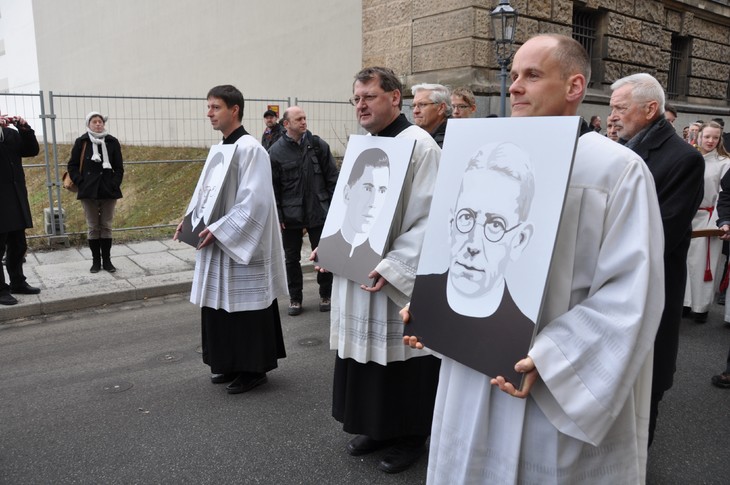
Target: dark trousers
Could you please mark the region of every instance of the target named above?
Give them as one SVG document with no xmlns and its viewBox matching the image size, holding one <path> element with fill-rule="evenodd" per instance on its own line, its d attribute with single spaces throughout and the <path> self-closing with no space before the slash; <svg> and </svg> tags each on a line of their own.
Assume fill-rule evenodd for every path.
<svg viewBox="0 0 730 485">
<path fill-rule="evenodd" d="M 26 280 L 22 270 L 23 259 L 27 249 L 25 229 L 3 233 L 0 233 L 0 260 L 7 254 L 5 266 L 8 272 L 10 283 L 13 287 L 21 286 Z M 4 271 L 0 271 L 0 291 L 8 291 L 10 286 L 5 282 Z"/>
<path fill-rule="evenodd" d="M 650 419 L 649 423 L 648 444 L 649 447 L 653 442 L 654 437 L 657 423 L 658 413 L 659 404 L 663 397 L 665 391 L 652 391 L 650 405 Z"/>
<path fill-rule="evenodd" d="M 282 236 L 285 255 L 285 261 L 290 299 L 298 302 L 302 301 L 303 278 L 300 262 L 303 237 L 303 228 L 287 228 L 282 230 Z M 317 280 L 319 287 L 319 294 L 321 298 L 330 298 L 332 289 L 332 283 L 333 277 L 332 273 L 321 273 L 317 272 Z M 308 233 L 312 249 L 314 249 L 318 246 L 323 226 L 306 228 Z"/>
</svg>

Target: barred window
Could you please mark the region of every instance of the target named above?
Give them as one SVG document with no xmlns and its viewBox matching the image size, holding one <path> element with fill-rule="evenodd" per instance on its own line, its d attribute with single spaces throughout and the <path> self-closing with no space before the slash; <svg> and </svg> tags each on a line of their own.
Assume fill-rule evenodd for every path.
<svg viewBox="0 0 730 485">
<path fill-rule="evenodd" d="M 667 87 L 667 98 L 671 100 L 677 99 L 685 95 L 687 91 L 687 60 L 689 45 L 689 40 L 685 37 L 673 35 L 671 40 L 670 59 Z"/>
<path fill-rule="evenodd" d="M 572 37 L 582 45 L 588 54 L 589 58 L 593 59 L 593 50 L 596 39 L 597 25 L 597 14 L 593 12 L 576 8 L 573 11 L 573 16 Z"/>
</svg>

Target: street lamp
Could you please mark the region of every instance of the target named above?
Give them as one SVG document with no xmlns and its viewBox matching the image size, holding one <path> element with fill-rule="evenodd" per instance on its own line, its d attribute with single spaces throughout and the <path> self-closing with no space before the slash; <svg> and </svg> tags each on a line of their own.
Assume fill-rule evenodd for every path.
<svg viewBox="0 0 730 485">
<path fill-rule="evenodd" d="M 507 69 L 513 54 L 513 46 L 517 20 L 518 16 L 518 12 L 509 4 L 509 0 L 500 0 L 499 5 L 490 13 L 495 37 L 495 44 L 497 61 L 501 70 L 500 76 L 501 80 L 500 107 L 500 117 L 506 116 L 506 91 Z"/>
</svg>

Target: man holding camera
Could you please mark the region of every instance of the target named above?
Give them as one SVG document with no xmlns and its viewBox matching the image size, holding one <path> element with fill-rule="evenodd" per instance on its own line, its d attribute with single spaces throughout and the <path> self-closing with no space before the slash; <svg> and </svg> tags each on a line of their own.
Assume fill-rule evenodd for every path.
<svg viewBox="0 0 730 485">
<path fill-rule="evenodd" d="M 24 229 L 33 227 L 23 167 L 21 158 L 38 155 L 39 145 L 33 129 L 22 117 L 11 117 L 0 115 L 0 260 L 5 254 L 7 249 L 6 267 L 10 281 L 9 285 L 5 282 L 4 271 L 0 271 L 0 305 L 14 305 L 18 300 L 10 293 L 21 294 L 38 294 L 41 290 L 30 286 L 26 283 L 22 268 L 24 255 L 27 248 Z"/>
</svg>

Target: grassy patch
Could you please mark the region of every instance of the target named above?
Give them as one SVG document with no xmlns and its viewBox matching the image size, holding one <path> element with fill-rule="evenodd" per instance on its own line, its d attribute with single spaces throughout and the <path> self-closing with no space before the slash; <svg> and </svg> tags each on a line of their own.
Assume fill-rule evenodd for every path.
<svg viewBox="0 0 730 485">
<path fill-rule="evenodd" d="M 118 228 L 174 224 L 179 222 L 193 192 L 202 168 L 202 162 L 208 154 L 208 148 L 164 147 L 121 146 L 125 164 L 125 173 L 122 188 L 123 198 L 117 202 L 114 227 Z M 45 236 L 44 208 L 49 207 L 48 190 L 45 167 L 29 167 L 25 169 L 34 227 L 27 231 L 28 236 Z M 85 233 L 86 225 L 81 205 L 75 194 L 61 188 L 61 204 L 65 212 L 66 233 Z M 124 231 L 114 231 L 114 238 L 119 241 L 129 241 L 172 237 L 174 228 L 161 228 Z M 59 175 L 65 171 L 71 149 L 71 145 L 58 145 Z M 35 249 L 48 247 L 48 239 L 43 237 L 29 239 L 29 245 Z M 140 161 L 157 161 L 162 160 L 198 160 L 193 162 L 130 164 L 125 162 Z M 42 150 L 38 157 L 24 159 L 24 164 L 45 164 Z M 70 235 L 71 244 L 86 244 L 86 235 Z M 55 178 L 55 168 L 51 168 L 51 179 Z M 54 198 L 56 188 L 52 187 Z"/>
</svg>

